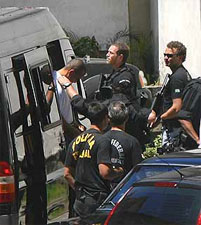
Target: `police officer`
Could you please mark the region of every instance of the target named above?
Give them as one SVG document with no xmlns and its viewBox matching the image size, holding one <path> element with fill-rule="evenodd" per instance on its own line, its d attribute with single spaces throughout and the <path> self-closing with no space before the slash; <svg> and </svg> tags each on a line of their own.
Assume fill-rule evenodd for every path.
<svg viewBox="0 0 201 225">
<path fill-rule="evenodd" d="M 140 99 L 137 93 L 139 77 L 139 69 L 135 70 L 129 68 L 126 64 L 127 59 L 129 55 L 129 48 L 126 44 L 121 42 L 118 42 L 111 45 L 108 50 L 106 56 L 108 63 L 112 65 L 113 69 L 113 72 L 105 78 L 104 85 L 112 87 L 113 95 L 109 102 L 117 101 L 121 101 L 125 103 L 128 108 L 129 112 L 129 116 L 128 121 L 125 128 L 126 132 L 137 138 L 139 141 L 144 151 L 145 149 L 145 145 L 148 141 L 148 135 L 149 131 L 147 128 L 147 120 L 150 110 L 145 108 L 142 109 L 140 106 Z"/>
<path fill-rule="evenodd" d="M 173 147 L 178 147 L 180 143 L 180 139 L 181 125 L 179 121 L 175 117 L 180 110 L 182 106 L 182 94 L 184 89 L 187 84 L 191 79 L 191 76 L 183 65 L 186 58 L 186 48 L 181 42 L 175 41 L 170 41 L 167 45 L 164 55 L 164 60 L 166 65 L 171 69 L 172 73 L 169 77 L 169 81 L 164 91 L 163 102 L 163 112 L 161 116 L 163 128 L 163 136 L 162 145 L 165 150 L 169 151 L 173 150 Z M 154 123 L 156 119 L 156 112 L 152 111 L 148 119 L 150 123 Z"/>
<path fill-rule="evenodd" d="M 120 101 L 116 101 L 111 103 L 108 108 L 108 114 L 111 127 L 111 129 L 104 134 L 103 133 L 102 140 L 102 148 L 106 149 L 110 149 L 111 161 L 114 167 L 119 166 L 121 166 L 124 170 L 124 177 L 131 169 L 131 168 L 143 160 L 142 159 L 141 153 L 142 155 L 141 147 L 137 139 L 134 137 L 125 132 L 125 126 L 129 116 L 129 111 L 125 104 L 124 103 Z M 111 183 L 113 187 L 114 186 L 120 181 L 120 179 L 116 179 Z"/>
<path fill-rule="evenodd" d="M 99 147 L 101 140 L 101 133 L 107 125 L 108 121 L 108 111 L 106 106 L 101 103 L 97 102 L 91 102 L 88 106 L 87 116 L 90 120 L 91 124 L 90 129 L 84 132 L 74 139 L 69 146 L 66 157 L 65 164 L 65 173 L 64 175 L 67 180 L 69 184 L 75 191 L 76 195 L 76 199 L 74 205 L 74 209 L 79 216 L 83 218 L 94 211 L 100 205 L 110 192 L 110 189 L 108 180 L 111 180 L 119 176 L 123 175 L 123 169 L 120 167 L 113 169 L 111 162 L 109 149 L 104 149 Z M 73 175 L 73 171 L 75 171 L 75 175 Z"/>
<path fill-rule="evenodd" d="M 125 94 L 128 99 L 132 100 L 136 99 L 137 87 L 137 82 L 139 74 L 134 74 L 134 73 L 126 64 L 127 59 L 129 55 L 129 47 L 124 43 L 118 42 L 120 43 L 115 43 L 110 46 L 106 55 L 107 61 L 108 63 L 112 65 L 113 69 L 112 73 L 105 77 L 104 85 L 112 87 L 113 94 L 114 93 L 121 93 Z"/>
</svg>

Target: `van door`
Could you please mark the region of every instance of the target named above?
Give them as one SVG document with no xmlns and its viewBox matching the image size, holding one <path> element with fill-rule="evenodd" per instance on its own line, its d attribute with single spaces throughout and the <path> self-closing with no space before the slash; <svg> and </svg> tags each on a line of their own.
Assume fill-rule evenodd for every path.
<svg viewBox="0 0 201 225">
<path fill-rule="evenodd" d="M 48 219 L 54 219 L 54 215 L 59 216 L 55 212 L 57 209 L 59 215 L 67 212 L 67 192 L 68 188 L 67 183 L 64 179 L 63 176 L 62 150 L 65 146 L 63 133 L 61 123 L 61 119 L 59 111 L 56 97 L 52 89 L 50 91 L 49 86 L 53 86 L 52 75 L 52 67 L 47 52 L 46 47 L 42 47 L 30 52 L 24 54 L 25 61 L 27 65 L 32 87 L 34 91 L 34 100 L 36 107 L 36 112 L 38 120 L 40 125 L 40 129 L 42 137 L 42 141 L 40 144 L 43 148 L 44 154 L 45 168 L 47 175 L 47 180 L 46 185 L 48 193 L 48 200 L 47 211 Z M 60 191 L 55 193 L 55 190 L 60 190 Z"/>
</svg>

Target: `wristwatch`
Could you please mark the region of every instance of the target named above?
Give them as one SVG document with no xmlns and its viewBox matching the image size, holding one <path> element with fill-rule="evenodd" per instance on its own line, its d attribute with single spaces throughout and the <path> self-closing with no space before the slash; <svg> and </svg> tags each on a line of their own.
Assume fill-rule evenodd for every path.
<svg viewBox="0 0 201 225">
<path fill-rule="evenodd" d="M 62 85 L 63 89 L 65 89 L 71 85 L 71 83 L 67 83 L 69 82 L 66 83 Z"/>
<path fill-rule="evenodd" d="M 51 85 L 49 85 L 48 87 L 48 91 L 49 90 L 54 92 L 55 91 L 55 87 Z"/>
</svg>

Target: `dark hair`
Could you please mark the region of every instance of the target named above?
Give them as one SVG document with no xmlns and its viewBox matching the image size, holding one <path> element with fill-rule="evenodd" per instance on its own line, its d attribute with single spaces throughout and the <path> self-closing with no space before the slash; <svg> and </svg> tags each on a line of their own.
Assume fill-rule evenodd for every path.
<svg viewBox="0 0 201 225">
<path fill-rule="evenodd" d="M 91 123 L 91 124 L 95 124 L 96 125 L 100 124 L 108 113 L 108 111 L 107 106 L 102 103 L 101 103 L 97 101 L 94 101 L 88 104 L 88 111 L 87 116 Z"/>
<path fill-rule="evenodd" d="M 86 72 L 86 68 L 84 62 L 80 59 L 75 59 L 77 58 L 70 60 L 65 67 L 65 69 L 74 69 L 74 70 L 76 74 L 80 74 L 84 75 Z"/>
<path fill-rule="evenodd" d="M 108 117 L 109 115 L 111 125 L 120 125 L 124 123 L 128 118 L 128 113 L 129 115 L 128 109 L 124 103 L 120 101 L 115 101 L 117 102 L 113 102 L 109 105 L 108 110 Z"/>
<path fill-rule="evenodd" d="M 112 45 L 117 47 L 118 49 L 117 53 L 118 55 L 122 54 L 123 56 L 123 63 L 126 63 L 127 59 L 129 55 L 129 48 L 127 44 L 121 42 L 117 42 L 113 44 Z"/>
<path fill-rule="evenodd" d="M 49 85 L 53 80 L 51 73 L 51 71 L 49 65 L 44 65 L 41 69 L 40 73 L 42 81 L 46 84 Z"/>
<path fill-rule="evenodd" d="M 186 57 L 186 50 L 187 52 L 185 45 L 184 46 L 181 42 L 177 41 L 172 41 L 168 43 L 167 46 L 168 48 L 173 49 L 173 48 L 177 49 L 177 55 L 182 56 L 183 56 L 183 62 L 185 61 Z"/>
</svg>

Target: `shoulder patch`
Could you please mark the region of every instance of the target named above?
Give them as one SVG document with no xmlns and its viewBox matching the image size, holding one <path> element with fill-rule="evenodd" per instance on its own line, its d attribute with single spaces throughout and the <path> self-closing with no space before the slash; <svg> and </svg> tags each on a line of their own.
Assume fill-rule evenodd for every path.
<svg viewBox="0 0 201 225">
<path fill-rule="evenodd" d="M 123 79 L 125 80 L 120 80 L 119 83 L 131 83 L 130 80 L 127 80 Z"/>
</svg>

